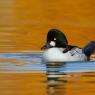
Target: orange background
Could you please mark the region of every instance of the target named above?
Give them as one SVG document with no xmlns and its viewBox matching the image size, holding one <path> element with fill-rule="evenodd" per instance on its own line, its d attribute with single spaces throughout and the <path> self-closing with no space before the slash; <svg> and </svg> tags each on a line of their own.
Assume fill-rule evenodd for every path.
<svg viewBox="0 0 95 95">
<path fill-rule="evenodd" d="M 83 46 L 88 42 L 95 39 L 95 1 L 93 0 L 0 0 L 0 51 L 17 50 L 40 50 L 40 48 L 45 41 L 48 30 L 52 28 L 57 28 L 63 31 L 66 35 L 69 41 L 69 44 L 73 44 L 78 45 L 82 47 Z"/>
</svg>

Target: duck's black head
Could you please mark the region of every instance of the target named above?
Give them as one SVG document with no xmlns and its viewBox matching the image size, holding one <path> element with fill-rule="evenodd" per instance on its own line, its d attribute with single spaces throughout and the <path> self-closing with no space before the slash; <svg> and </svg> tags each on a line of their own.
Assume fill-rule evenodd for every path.
<svg viewBox="0 0 95 95">
<path fill-rule="evenodd" d="M 83 49 L 83 53 L 87 56 L 89 57 L 89 56 L 95 52 L 95 41 L 90 41 Z"/>
<path fill-rule="evenodd" d="M 53 29 L 49 30 L 49 31 L 47 35 L 47 39 L 46 44 L 41 48 L 44 49 L 55 47 L 62 48 L 66 48 L 67 44 L 68 46 L 68 41 L 64 33 L 57 29 Z"/>
</svg>

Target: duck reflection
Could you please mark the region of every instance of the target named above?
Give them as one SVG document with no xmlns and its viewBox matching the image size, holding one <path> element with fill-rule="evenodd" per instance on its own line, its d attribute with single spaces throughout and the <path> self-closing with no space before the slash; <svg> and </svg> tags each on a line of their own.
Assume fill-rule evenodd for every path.
<svg viewBox="0 0 95 95">
<path fill-rule="evenodd" d="M 49 95 L 56 95 L 60 93 L 60 95 L 63 94 L 61 95 L 65 94 L 65 86 L 66 82 L 65 77 L 67 76 L 66 73 L 60 71 L 62 70 L 60 68 L 66 65 L 64 64 L 66 63 L 52 62 L 53 63 L 50 62 L 46 64 L 47 70 L 46 75 L 47 73 L 48 87 L 48 91 Z"/>
</svg>

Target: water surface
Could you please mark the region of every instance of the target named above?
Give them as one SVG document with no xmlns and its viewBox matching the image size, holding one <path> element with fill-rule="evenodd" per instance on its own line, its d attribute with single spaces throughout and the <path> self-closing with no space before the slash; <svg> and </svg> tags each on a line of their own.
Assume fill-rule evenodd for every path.
<svg viewBox="0 0 95 95">
<path fill-rule="evenodd" d="M 0 56 L 0 94 L 3 95 L 39 95 L 79 95 L 94 95 L 95 93 L 95 62 L 77 62 L 61 63 L 55 62 L 51 63 L 47 63 L 42 60 L 42 53 L 40 52 L 34 52 L 30 53 L 1 53 Z"/>
</svg>

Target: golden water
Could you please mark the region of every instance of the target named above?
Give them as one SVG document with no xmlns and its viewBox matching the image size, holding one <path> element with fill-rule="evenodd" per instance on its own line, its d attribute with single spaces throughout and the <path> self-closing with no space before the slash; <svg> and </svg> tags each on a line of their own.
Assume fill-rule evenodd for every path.
<svg viewBox="0 0 95 95">
<path fill-rule="evenodd" d="M 30 50 L 40 50 L 40 48 L 45 41 L 46 35 L 49 29 L 53 28 L 57 28 L 65 32 L 65 33 L 68 38 L 70 44 L 73 44 L 83 46 L 88 42 L 95 39 L 95 1 L 93 0 L 58 0 L 60 1 L 56 0 L 32 0 L 0 0 L 0 51 L 8 52 L 9 51 Z"/>
<path fill-rule="evenodd" d="M 12 94 L 17 95 L 39 95 L 37 94 L 42 95 L 77 95 L 75 94 L 80 95 L 80 94 L 83 95 L 95 95 L 95 73 L 72 73 L 68 75 L 72 75 L 70 77 L 66 77 L 55 79 L 56 80 L 52 79 L 51 81 L 49 80 L 47 80 L 47 76 L 44 74 L 40 73 L 38 74 L 0 74 L 0 94 L 3 95 L 14 95 Z"/>
</svg>

